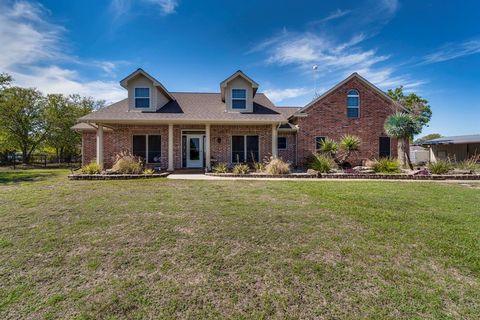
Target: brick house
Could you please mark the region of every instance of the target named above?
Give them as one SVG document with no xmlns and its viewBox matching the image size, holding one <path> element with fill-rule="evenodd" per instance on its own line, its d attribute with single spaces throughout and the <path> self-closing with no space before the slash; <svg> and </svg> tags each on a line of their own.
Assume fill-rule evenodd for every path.
<svg viewBox="0 0 480 320">
<path fill-rule="evenodd" d="M 129 92 L 127 98 L 80 118 L 78 124 L 72 128 L 82 133 L 82 164 L 95 161 L 107 168 L 112 166 L 116 154 L 125 150 L 143 158 L 147 165 L 171 171 L 180 168 L 210 168 L 217 162 L 229 163 L 261 161 L 269 156 L 280 157 L 296 166 L 304 166 L 308 157 L 317 150 L 324 138 L 338 139 L 345 134 L 355 134 L 363 140 L 360 150 L 352 159 L 352 164 L 360 164 L 363 160 L 396 155 L 396 143 L 384 134 L 383 125 L 386 117 L 396 111 L 396 104 L 382 91 L 356 73 L 352 75 L 304 107 L 280 107 L 273 104 L 265 94 L 257 92 L 259 85 L 240 70 L 220 83 L 220 93 L 169 92 L 158 80 L 139 68 L 119 83 Z"/>
</svg>

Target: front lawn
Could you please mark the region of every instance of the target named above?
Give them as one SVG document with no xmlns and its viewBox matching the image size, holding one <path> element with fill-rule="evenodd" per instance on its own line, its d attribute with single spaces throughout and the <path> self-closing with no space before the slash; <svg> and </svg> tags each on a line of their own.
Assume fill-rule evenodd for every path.
<svg viewBox="0 0 480 320">
<path fill-rule="evenodd" d="M 181 181 L 177 180 L 67 181 L 67 171 L 39 170 L 16 172 L 0 169 L 0 319 L 33 318 L 121 319 L 166 318 L 302 318 L 333 319 L 386 318 L 390 319 L 433 318 L 456 318 L 477 319 L 480 311 L 480 183 L 466 185 L 431 182 L 293 181 Z"/>
</svg>

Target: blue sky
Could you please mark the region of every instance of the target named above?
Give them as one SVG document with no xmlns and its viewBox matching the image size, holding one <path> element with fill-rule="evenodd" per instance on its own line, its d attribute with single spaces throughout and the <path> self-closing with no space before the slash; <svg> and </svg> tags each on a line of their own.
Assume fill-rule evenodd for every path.
<svg viewBox="0 0 480 320">
<path fill-rule="evenodd" d="M 239 4 L 228 1 L 147 0 L 74 1 L 16 1 L 0 0 L 0 42 L 2 46 L 0 57 L 0 72 L 10 72 L 18 85 L 36 87 L 45 92 L 78 93 L 109 101 L 121 100 L 127 93 L 119 87 L 118 81 L 140 66 L 160 81 L 171 91 L 219 91 L 219 82 L 240 68 L 260 84 L 260 90 L 265 92 L 279 105 L 304 105 L 313 99 L 316 87 L 319 94 L 356 71 L 384 90 L 401 85 L 429 100 L 433 110 L 433 120 L 423 133 L 438 132 L 445 135 L 480 133 L 480 53 L 480 27 L 478 23 L 478 3 L 474 1 L 407 1 L 391 0 L 349 1 L 243 1 Z M 318 65 L 318 71 L 313 72 L 312 65 Z"/>
</svg>

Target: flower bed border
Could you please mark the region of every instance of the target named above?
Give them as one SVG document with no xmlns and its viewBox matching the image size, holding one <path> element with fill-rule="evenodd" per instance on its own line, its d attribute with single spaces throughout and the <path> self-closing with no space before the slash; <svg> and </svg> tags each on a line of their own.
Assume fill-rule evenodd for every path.
<svg viewBox="0 0 480 320">
<path fill-rule="evenodd" d="M 121 180 L 142 179 L 146 179 L 159 178 L 168 176 L 171 172 L 162 172 L 164 173 L 146 174 L 72 174 L 67 177 L 71 180 Z"/>
<path fill-rule="evenodd" d="M 480 174 L 449 175 L 420 175 L 398 174 L 325 174 L 287 174 L 279 175 L 257 174 L 244 174 L 222 173 L 205 173 L 209 176 L 243 178 L 299 178 L 322 179 L 361 179 L 384 180 L 480 180 Z"/>
</svg>

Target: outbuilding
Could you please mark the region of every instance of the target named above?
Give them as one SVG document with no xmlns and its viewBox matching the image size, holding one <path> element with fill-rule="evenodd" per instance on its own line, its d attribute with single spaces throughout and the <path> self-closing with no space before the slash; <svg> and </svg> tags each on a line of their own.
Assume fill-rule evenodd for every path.
<svg viewBox="0 0 480 320">
<path fill-rule="evenodd" d="M 422 145 L 429 148 L 430 152 L 430 161 L 435 162 L 439 160 L 443 160 L 460 161 L 468 159 L 474 156 L 480 155 L 480 133 L 475 135 L 453 136 L 434 139 L 423 142 Z"/>
</svg>

